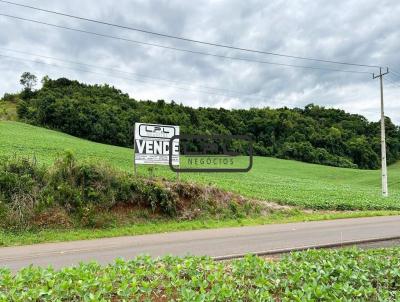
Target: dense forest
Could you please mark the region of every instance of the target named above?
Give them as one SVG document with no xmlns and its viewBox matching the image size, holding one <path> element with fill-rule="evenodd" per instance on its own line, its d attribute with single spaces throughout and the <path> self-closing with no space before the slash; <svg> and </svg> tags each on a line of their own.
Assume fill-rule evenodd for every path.
<svg viewBox="0 0 400 302">
<path fill-rule="evenodd" d="M 222 108 L 200 108 L 196 109 L 173 102 L 168 103 L 163 100 L 153 101 L 139 101 L 131 98 L 126 94 L 115 88 L 107 85 L 89 85 L 63 78 L 55 80 L 45 77 L 42 81 L 42 88 L 34 90 L 29 78 L 21 82 L 26 88 L 18 95 L 6 94 L 3 99 L 18 102 L 17 111 L 20 119 L 29 123 L 54 129 L 94 141 L 128 147 L 133 147 L 133 130 L 135 122 L 145 122 L 180 125 L 181 133 L 196 134 L 221 134 L 250 135 L 254 141 L 254 151 L 256 155 L 277 157 L 335 166 L 369 169 L 378 169 L 380 164 L 380 134 L 378 122 L 370 122 L 361 115 L 350 114 L 338 109 L 330 109 L 311 104 L 301 108 L 281 108 L 277 109 L 261 108 L 227 110 Z M 386 118 L 388 162 L 392 163 L 400 158 L 400 129 L 392 123 L 390 119 Z"/>
</svg>

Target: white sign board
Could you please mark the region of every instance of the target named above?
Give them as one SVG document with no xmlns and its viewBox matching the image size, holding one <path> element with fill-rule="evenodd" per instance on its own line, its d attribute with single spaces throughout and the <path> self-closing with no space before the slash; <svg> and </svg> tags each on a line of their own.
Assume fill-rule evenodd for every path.
<svg viewBox="0 0 400 302">
<path fill-rule="evenodd" d="M 135 164 L 150 164 L 169 165 L 169 149 L 170 139 L 175 135 L 179 135 L 179 126 L 139 123 L 135 123 Z M 179 140 L 177 139 L 173 141 L 172 150 L 172 163 L 175 167 L 179 165 Z"/>
</svg>

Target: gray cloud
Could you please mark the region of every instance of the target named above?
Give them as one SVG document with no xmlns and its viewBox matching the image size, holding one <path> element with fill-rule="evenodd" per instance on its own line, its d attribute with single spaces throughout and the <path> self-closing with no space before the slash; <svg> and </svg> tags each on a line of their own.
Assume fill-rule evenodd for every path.
<svg viewBox="0 0 400 302">
<path fill-rule="evenodd" d="M 172 100 L 193 106 L 210 106 L 230 108 L 301 106 L 311 102 L 362 114 L 373 121 L 379 118 L 379 85 L 368 76 L 316 70 L 291 68 L 196 55 L 82 34 L 0 17 L 0 45 L 7 48 L 67 59 L 157 78 L 180 82 L 176 83 L 107 71 L 100 69 L 92 69 L 45 59 L 38 61 L 92 71 L 97 74 L 29 62 L 17 61 L 0 57 L 1 81 L 0 94 L 19 90 L 19 76 L 24 71 L 30 71 L 41 77 L 47 74 L 53 78 L 65 76 L 89 83 L 109 83 L 127 92 L 136 99 L 161 99 Z M 400 71 L 400 4 L 397 0 L 376 2 L 371 0 L 335 1 L 264 1 L 260 0 L 242 1 L 238 0 L 160 1 L 79 1 L 21 0 L 20 2 L 73 14 L 195 39 L 294 55 L 389 66 Z M 7 5 L 0 3 L 0 12 L 136 40 L 224 55 L 249 58 L 280 63 L 373 71 L 365 68 L 327 64 L 253 54 L 178 41 L 71 19 Z M 400 87 L 387 83 L 384 88 L 387 105 L 386 113 L 400 124 L 399 96 Z M 2 54 L 31 59 L 35 57 L 0 50 Z M 388 78 L 400 85 L 400 76 L 392 75 Z M 220 88 L 215 91 L 204 87 Z"/>
</svg>

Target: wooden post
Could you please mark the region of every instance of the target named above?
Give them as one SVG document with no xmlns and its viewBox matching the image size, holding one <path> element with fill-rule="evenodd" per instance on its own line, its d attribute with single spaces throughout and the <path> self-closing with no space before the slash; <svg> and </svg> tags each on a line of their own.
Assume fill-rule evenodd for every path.
<svg viewBox="0 0 400 302">
<path fill-rule="evenodd" d="M 137 176 L 137 169 L 135 159 L 135 150 L 134 152 L 133 160 L 134 170 L 134 176 Z"/>
</svg>

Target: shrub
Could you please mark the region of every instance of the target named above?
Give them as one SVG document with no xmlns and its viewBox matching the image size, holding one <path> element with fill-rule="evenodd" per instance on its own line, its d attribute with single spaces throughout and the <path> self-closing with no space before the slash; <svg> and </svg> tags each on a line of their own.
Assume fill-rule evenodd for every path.
<svg viewBox="0 0 400 302">
<path fill-rule="evenodd" d="M 40 188 L 44 186 L 45 170 L 43 167 L 39 167 L 34 159 L 32 160 L 21 157 L 14 156 L 10 157 L 2 157 L 0 160 L 0 192 L 3 200 L 8 203 L 11 203 L 16 194 L 29 194 L 32 198 L 36 199 L 37 188 Z"/>
<path fill-rule="evenodd" d="M 129 174 L 114 170 L 108 166 L 89 162 L 78 162 L 72 153 L 67 152 L 64 156 L 57 159 L 52 167 L 48 169 L 37 165 L 36 160 L 17 157 L 2 158 L 0 165 L 0 215 L 5 217 L 0 224 L 0 226 L 13 228 L 31 225 L 42 226 L 47 224 L 43 222 L 33 221 L 35 218 L 40 221 L 49 216 L 47 214 L 48 209 L 57 208 L 77 216 L 83 225 L 88 226 L 105 225 L 102 223 L 96 222 L 98 211 L 108 212 L 116 204 L 127 204 L 131 206 L 138 206 L 151 209 L 153 213 L 172 216 L 177 214 L 177 203 L 178 195 L 162 183 L 152 180 L 135 177 Z"/>
<path fill-rule="evenodd" d="M 13 156 L 8 158 L 2 157 L 0 163 L 0 192 L 1 216 L 0 226 L 6 226 L 15 229 L 25 228 L 30 220 L 33 216 L 35 211 L 39 206 L 42 198 L 41 193 L 45 185 L 45 169 L 38 166 L 35 160 L 31 160 L 24 158 Z"/>
<path fill-rule="evenodd" d="M 150 215 L 176 217 L 190 219 L 208 214 L 220 217 L 242 217 L 245 213 L 250 214 L 259 212 L 258 203 L 251 201 L 247 203 L 239 196 L 211 187 L 204 187 L 189 183 L 180 182 L 178 183 L 139 177 L 120 171 L 115 170 L 104 164 L 77 160 L 72 153 L 66 152 L 64 156 L 58 158 L 52 166 L 46 169 L 38 165 L 34 159 L 19 158 L 15 156 L 3 159 L 0 164 L 0 228 L 22 229 L 65 226 L 70 227 L 74 224 L 89 227 L 103 227 L 113 225 L 112 213 L 114 209 L 119 208 L 147 210 Z"/>
</svg>

